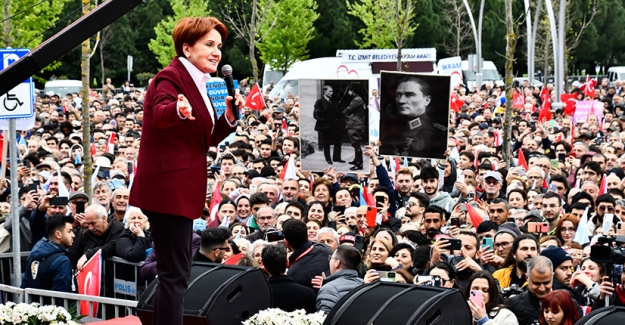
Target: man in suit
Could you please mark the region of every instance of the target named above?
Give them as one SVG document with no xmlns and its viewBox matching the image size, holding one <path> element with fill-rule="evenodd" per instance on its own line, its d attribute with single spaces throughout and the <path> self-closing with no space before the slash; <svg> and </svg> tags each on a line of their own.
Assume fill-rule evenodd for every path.
<svg viewBox="0 0 625 325">
<path fill-rule="evenodd" d="M 317 100 L 314 105 L 313 117 L 316 119 L 315 131 L 320 131 L 322 138 L 322 142 L 324 149 L 324 155 L 328 164 L 332 165 L 333 161 L 330 155 L 330 145 L 334 146 L 333 154 L 334 162 L 346 162 L 341 159 L 341 143 L 340 130 L 343 126 L 343 124 L 340 111 L 336 108 L 336 103 L 332 101 L 333 89 L 330 85 L 325 85 L 323 88 L 323 97 Z"/>
<path fill-rule="evenodd" d="M 273 305 L 274 308 L 279 308 L 285 311 L 290 312 L 300 309 L 304 309 L 308 313 L 315 313 L 315 303 L 316 297 L 314 292 L 311 288 L 298 284 L 293 278 L 286 274 L 287 258 L 287 253 L 286 248 L 281 244 L 277 245 L 268 245 L 263 248 L 262 253 L 263 268 L 270 275 L 268 281 L 271 288 Z"/>
<path fill-rule="evenodd" d="M 228 33 L 224 24 L 212 17 L 182 18 L 174 28 L 173 39 L 177 55 L 172 62 L 155 76 L 145 95 L 141 143 L 137 170 L 131 191 L 129 204 L 140 208 L 148 217 L 152 230 L 159 282 L 154 305 L 153 324 L 183 325 L 183 296 L 187 289 L 190 275 L 192 232 L 192 221 L 200 216 L 205 205 L 207 181 L 206 157 L 210 147 L 214 147 L 235 130 L 235 114 L 230 108 L 219 118 L 207 94 L 206 83 L 216 70 L 221 58 L 221 47 Z M 227 97 L 226 102 L 231 105 L 232 97 Z M 242 99 L 238 94 L 237 103 Z"/>
</svg>

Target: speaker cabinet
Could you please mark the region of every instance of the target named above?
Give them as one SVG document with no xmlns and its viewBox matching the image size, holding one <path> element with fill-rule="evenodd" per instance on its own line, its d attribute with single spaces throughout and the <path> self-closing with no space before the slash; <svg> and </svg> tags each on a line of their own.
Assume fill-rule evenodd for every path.
<svg viewBox="0 0 625 325">
<path fill-rule="evenodd" d="M 610 306 L 593 310 L 588 314 L 580 319 L 575 325 L 582 325 L 586 324 L 591 325 L 607 325 L 622 324 L 625 319 L 625 307 Z M 618 299 L 613 296 L 611 299 Z"/>
<path fill-rule="evenodd" d="M 211 324 L 228 325 L 240 325 L 240 323 L 261 310 L 272 307 L 272 297 L 270 287 L 265 277 L 260 269 L 211 263 L 193 262 L 189 285 L 184 297 L 184 325 L 207 325 Z M 151 324 L 153 312 L 153 301 L 158 283 L 158 277 L 148 287 L 138 301 L 137 312 L 142 324 Z"/>
<path fill-rule="evenodd" d="M 441 324 L 472 325 L 472 320 L 470 310 L 462 293 L 456 289 L 447 289 L 434 287 L 382 282 L 376 282 L 372 284 L 366 284 L 352 290 L 339 301 L 327 316 L 324 325 L 344 325 L 383 324 L 388 325 L 423 324 L 434 325 Z"/>
</svg>

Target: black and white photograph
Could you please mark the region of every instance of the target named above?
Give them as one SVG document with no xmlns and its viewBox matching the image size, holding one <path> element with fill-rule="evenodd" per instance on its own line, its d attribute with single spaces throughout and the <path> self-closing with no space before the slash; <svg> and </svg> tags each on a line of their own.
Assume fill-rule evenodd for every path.
<svg viewBox="0 0 625 325">
<path fill-rule="evenodd" d="M 381 109 L 380 124 L 380 155 L 436 159 L 445 159 L 444 154 L 447 148 L 449 121 L 450 77 L 441 75 L 381 71 L 381 78 L 380 105 Z"/>
<path fill-rule="evenodd" d="M 369 136 L 368 105 L 368 80 L 360 79 L 331 79 L 327 80 L 311 79 L 299 79 L 300 110 L 300 129 L 302 148 L 306 147 L 310 149 L 302 152 L 302 170 L 313 171 L 322 171 L 330 166 L 336 168 L 338 172 L 369 173 L 369 158 L 363 155 Z"/>
</svg>

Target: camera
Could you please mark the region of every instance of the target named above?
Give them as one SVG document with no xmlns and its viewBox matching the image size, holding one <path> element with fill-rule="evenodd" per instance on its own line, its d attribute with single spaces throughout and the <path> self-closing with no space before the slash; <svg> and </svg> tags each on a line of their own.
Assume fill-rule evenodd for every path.
<svg viewBox="0 0 625 325">
<path fill-rule="evenodd" d="M 503 297 L 507 299 L 511 297 L 522 293 L 523 291 L 521 287 L 520 287 L 516 284 L 511 284 L 509 287 L 505 288 L 503 288 Z"/>
<path fill-rule="evenodd" d="M 625 248 L 621 247 L 621 245 L 625 244 L 625 236 L 619 235 L 615 236 L 603 236 L 598 238 L 596 245 L 591 246 L 590 259 L 598 263 L 615 264 L 625 264 Z M 608 244 L 607 246 L 604 244 Z"/>
</svg>

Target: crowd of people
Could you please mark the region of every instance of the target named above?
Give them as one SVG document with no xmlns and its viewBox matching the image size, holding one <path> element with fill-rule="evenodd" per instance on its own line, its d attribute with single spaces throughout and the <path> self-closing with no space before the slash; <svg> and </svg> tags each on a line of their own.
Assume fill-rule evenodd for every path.
<svg viewBox="0 0 625 325">
<path fill-rule="evenodd" d="M 576 123 L 560 109 L 554 110 L 545 122 L 531 107 L 541 107 L 540 90 L 526 83 L 517 86 L 515 91 L 525 94 L 525 107 L 514 111 L 511 145 L 514 158 L 507 166 L 495 136 L 502 127 L 506 103 L 498 100 L 503 88 L 487 84 L 479 90 L 455 89 L 464 105 L 450 119 L 446 160 L 407 158 L 400 169 L 391 168 L 397 157 L 379 157 L 375 142 L 363 153 L 372 165 L 370 174 L 339 173 L 330 164 L 324 171 L 301 171 L 299 157 L 303 150 L 323 150 L 329 158 L 329 143 L 349 146 L 348 133 L 340 134 L 341 142 L 319 135 L 319 143 L 299 143 L 299 99 L 291 94 L 286 99 L 265 97 L 267 108 L 259 112 L 244 108 L 233 139 L 206 153 L 206 206 L 193 222 L 193 260 L 262 268 L 272 289 L 275 308 L 329 312 L 348 291 L 367 282 L 386 281 L 461 289 L 476 324 L 572 324 L 590 311 L 609 305 L 625 306 L 625 278 L 622 261 L 598 253 L 620 249 L 625 231 L 624 111 L 623 88 L 608 87 L 607 80 L 596 87 L 595 99 L 605 103 L 602 119 L 593 114 Z M 89 107 L 81 108 L 79 94 L 45 94 L 37 95 L 35 128 L 18 133 L 21 164 L 10 171 L 18 173 L 20 250 L 30 252 L 22 286 L 70 292 L 74 289 L 73 270 L 79 270 L 100 249 L 104 258 L 115 256 L 134 262 L 144 262 L 140 277 L 151 280 L 156 274 L 149 221 L 141 209 L 129 206 L 129 195 L 142 135 L 144 90 L 117 89 L 108 82 L 104 94 L 96 93 L 89 98 Z M 82 157 L 91 150 L 97 172 L 92 193 L 84 193 Z M 90 113 L 92 147 L 82 148 L 81 114 Z M 10 207 L 2 203 L 5 218 L 0 241 L 10 242 L 12 227 Z M 9 180 L 0 180 L 0 201 L 6 202 L 11 195 Z M 296 178 L 286 178 L 282 172 L 290 158 L 294 158 Z M 604 250 L 590 249 L 594 245 L 603 245 Z M 7 252 L 13 248 L 0 242 Z M 243 82 L 242 93 L 250 90 Z M 555 90 L 546 85 L 555 99 Z"/>
</svg>

